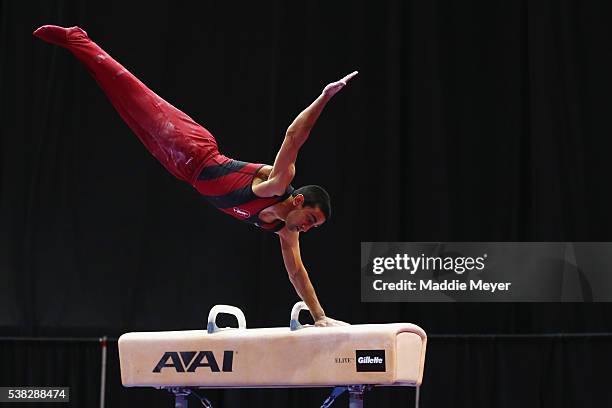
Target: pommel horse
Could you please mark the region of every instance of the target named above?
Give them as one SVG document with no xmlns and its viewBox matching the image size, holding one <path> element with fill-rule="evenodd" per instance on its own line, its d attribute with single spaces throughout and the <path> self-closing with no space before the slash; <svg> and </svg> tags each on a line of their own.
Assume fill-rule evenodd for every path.
<svg viewBox="0 0 612 408">
<path fill-rule="evenodd" d="M 126 387 L 151 387 L 170 390 L 175 396 L 175 408 L 188 408 L 187 396 L 191 394 L 199 398 L 204 406 L 212 407 L 207 399 L 198 395 L 194 389 L 218 388 L 336 387 L 321 407 L 329 407 L 338 395 L 349 390 L 349 408 L 362 408 L 364 392 L 376 386 L 417 386 L 417 407 L 419 390 L 423 375 L 427 337 L 422 328 L 410 323 L 366 324 L 324 328 L 300 324 L 299 312 L 308 309 L 302 301 L 293 306 L 289 327 L 247 329 L 244 313 L 236 307 L 216 304 L 209 312 L 207 330 L 126 333 L 118 339 L 122 384 Z M 238 322 L 238 328 L 218 328 L 216 322 L 219 313 L 234 315 Z"/>
</svg>

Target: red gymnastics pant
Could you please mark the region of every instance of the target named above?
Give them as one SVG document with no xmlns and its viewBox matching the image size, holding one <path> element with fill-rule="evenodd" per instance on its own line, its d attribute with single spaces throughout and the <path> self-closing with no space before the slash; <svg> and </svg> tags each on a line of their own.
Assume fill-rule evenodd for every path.
<svg viewBox="0 0 612 408">
<path fill-rule="evenodd" d="M 86 32 L 77 27 L 65 28 L 54 26 L 43 26 L 33 33 L 40 38 L 68 49 L 88 70 L 105 93 L 122 118 L 155 158 L 174 176 L 193 185 L 197 178 L 199 172 L 209 159 L 228 159 L 219 154 L 216 141 L 212 134 L 184 113 L 171 105 L 152 91 L 103 50 L 87 36 Z"/>
</svg>

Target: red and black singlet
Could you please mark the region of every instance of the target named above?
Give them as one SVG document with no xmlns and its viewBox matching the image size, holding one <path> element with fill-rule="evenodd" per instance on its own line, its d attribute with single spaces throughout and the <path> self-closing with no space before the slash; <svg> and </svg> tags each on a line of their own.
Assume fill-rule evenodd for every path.
<svg viewBox="0 0 612 408">
<path fill-rule="evenodd" d="M 283 228 L 285 224 L 281 219 L 271 223 L 265 223 L 260 220 L 258 215 L 263 209 L 287 199 L 293 191 L 293 187 L 289 186 L 284 195 L 264 198 L 256 196 L 252 189 L 252 182 L 258 171 L 266 164 L 257 164 L 233 160 L 219 153 L 208 160 L 193 185 L 210 203 L 221 211 L 245 222 L 253 224 L 267 231 L 276 232 Z"/>
</svg>

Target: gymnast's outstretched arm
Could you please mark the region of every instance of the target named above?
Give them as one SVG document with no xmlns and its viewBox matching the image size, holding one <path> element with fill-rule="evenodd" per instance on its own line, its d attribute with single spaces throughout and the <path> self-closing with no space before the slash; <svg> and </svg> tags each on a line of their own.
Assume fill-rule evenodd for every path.
<svg viewBox="0 0 612 408">
<path fill-rule="evenodd" d="M 269 197 L 283 194 L 295 175 L 295 164 L 298 152 L 309 136 L 310 132 L 328 101 L 348 83 L 359 72 L 355 71 L 336 82 L 332 82 L 325 87 L 320 96 L 298 115 L 287 129 L 284 139 L 275 159 L 272 170 L 267 180 L 255 186 L 254 192 L 261 197 Z"/>
<path fill-rule="evenodd" d="M 281 247 L 284 263 L 290 280 L 301 299 L 306 303 L 315 322 L 315 325 L 323 327 L 328 326 L 336 326 L 347 325 L 347 323 L 332 319 L 326 316 L 324 311 L 319 302 L 306 270 L 301 259 L 299 243 L 299 232 L 290 231 L 283 229 L 278 234 L 280 238 Z"/>
</svg>

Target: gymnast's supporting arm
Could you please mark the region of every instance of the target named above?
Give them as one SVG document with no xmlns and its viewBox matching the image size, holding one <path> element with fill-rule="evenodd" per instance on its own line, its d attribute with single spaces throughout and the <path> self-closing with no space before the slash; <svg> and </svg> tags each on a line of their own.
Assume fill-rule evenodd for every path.
<svg viewBox="0 0 612 408">
<path fill-rule="evenodd" d="M 319 302 L 306 270 L 301 259 L 299 244 L 299 233 L 284 229 L 279 234 L 283 259 L 290 280 L 301 299 L 306 303 L 315 322 L 315 326 L 335 326 L 346 325 L 346 323 L 327 317 Z"/>
</svg>

